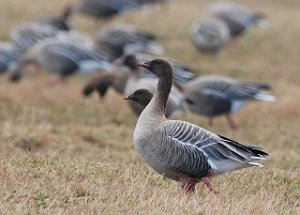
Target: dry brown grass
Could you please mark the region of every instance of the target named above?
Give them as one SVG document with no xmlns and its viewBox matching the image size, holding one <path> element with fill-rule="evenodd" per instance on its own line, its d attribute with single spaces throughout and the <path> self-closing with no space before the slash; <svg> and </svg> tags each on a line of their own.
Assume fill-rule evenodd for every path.
<svg viewBox="0 0 300 215">
<path fill-rule="evenodd" d="M 7 82 L 7 75 L 0 78 L 0 214 L 7 214 L 244 214 L 300 214 L 300 208 L 300 131 L 299 68 L 300 4 L 298 0 L 246 0 L 240 1 L 269 15 L 272 26 L 265 31 L 257 29 L 241 38 L 234 49 L 225 50 L 217 57 L 199 56 L 190 43 L 187 32 L 192 21 L 198 18 L 202 9 L 209 1 L 192 0 L 186 1 L 174 0 L 169 11 L 163 15 L 158 8 L 151 13 L 135 12 L 114 20 L 136 24 L 143 29 L 152 31 L 166 38 L 163 42 L 169 56 L 180 59 L 198 70 L 199 74 L 216 73 L 253 81 L 270 81 L 274 86 L 274 92 L 278 97 L 278 102 L 273 104 L 263 103 L 253 103 L 235 116 L 240 128 L 235 134 L 229 130 L 224 119 L 218 119 L 213 131 L 247 143 L 256 143 L 262 145 L 271 154 L 263 169 L 249 169 L 233 172 L 212 180 L 221 192 L 217 199 L 199 184 L 194 196 L 186 196 L 182 194 L 177 183 L 164 179 L 147 167 L 135 151 L 132 142 L 132 135 L 136 119 L 124 102 L 122 98 L 111 91 L 105 101 L 99 101 L 96 95 L 89 99 L 83 99 L 80 94 L 82 86 L 91 76 L 74 77 L 67 85 L 50 88 L 44 87 L 45 81 L 49 78 L 49 74 L 43 73 L 30 74 L 20 85 L 13 85 Z M 0 0 L 0 39 L 6 39 L 12 27 L 21 22 L 33 20 L 42 15 L 59 12 L 63 1 L 17 0 Z M 76 16 L 73 22 L 75 27 L 92 33 L 95 25 L 90 20 Z M 185 115 L 179 118 L 207 127 L 206 118 Z"/>
</svg>

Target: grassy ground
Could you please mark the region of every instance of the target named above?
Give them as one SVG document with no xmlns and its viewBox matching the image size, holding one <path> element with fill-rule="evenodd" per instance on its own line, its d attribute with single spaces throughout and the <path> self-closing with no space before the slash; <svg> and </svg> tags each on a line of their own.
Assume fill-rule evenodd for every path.
<svg viewBox="0 0 300 215">
<path fill-rule="evenodd" d="M 235 133 L 229 130 L 223 118 L 217 119 L 213 131 L 246 143 L 256 143 L 261 145 L 271 154 L 263 169 L 249 169 L 233 172 L 213 179 L 212 183 L 221 191 L 219 198 L 215 198 L 200 183 L 194 196 L 184 196 L 176 182 L 164 179 L 148 167 L 135 152 L 132 142 L 133 130 L 137 119 L 130 111 L 120 96 L 111 91 L 105 100 L 99 101 L 96 95 L 89 99 L 81 98 L 81 89 L 86 81 L 94 75 L 73 77 L 67 85 L 53 88 L 45 87 L 45 83 L 51 76 L 45 72 L 29 74 L 22 83 L 15 85 L 8 83 L 6 75 L 0 78 L 0 214 L 172 214 L 300 214 L 300 134 L 299 67 L 300 4 L 298 0 L 244 0 L 240 2 L 267 13 L 272 26 L 265 31 L 257 29 L 252 31 L 238 41 L 235 48 L 225 50 L 217 57 L 200 56 L 194 49 L 189 40 L 187 32 L 191 23 L 200 16 L 201 11 L 208 1 L 192 0 L 187 1 L 173 0 L 168 12 L 161 13 L 159 7 L 150 13 L 136 12 L 128 14 L 115 20 L 134 24 L 145 30 L 157 33 L 166 39 L 162 42 L 169 56 L 179 59 L 195 68 L 201 74 L 220 74 L 251 81 L 269 81 L 274 87 L 274 93 L 278 98 L 277 103 L 252 103 L 235 116 L 240 128 Z M 41 15 L 58 13 L 66 1 L 14 0 L 0 0 L 0 40 L 8 39 L 9 32 L 17 23 L 34 20 Z M 72 21 L 75 28 L 87 31 L 92 34 L 94 30 L 94 22 L 77 15 Z M 207 127 L 207 122 L 205 118 L 187 114 L 177 117 Z"/>
</svg>

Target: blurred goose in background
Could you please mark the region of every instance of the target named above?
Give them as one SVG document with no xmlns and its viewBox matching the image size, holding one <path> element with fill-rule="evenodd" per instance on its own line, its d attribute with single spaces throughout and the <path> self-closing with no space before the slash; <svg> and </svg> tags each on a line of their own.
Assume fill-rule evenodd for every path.
<svg viewBox="0 0 300 215">
<path fill-rule="evenodd" d="M 2 74 L 8 71 L 13 70 L 15 66 L 17 61 L 20 57 L 22 55 L 22 51 L 13 43 L 9 42 L 0 42 L 0 74 Z"/>
<path fill-rule="evenodd" d="M 92 17 L 97 20 L 102 19 L 109 19 L 135 8 L 139 7 L 138 1 L 134 0 L 80 0 L 78 1 L 73 3 L 67 6 L 64 13 L 70 15 L 74 13 L 74 12 L 78 12 L 87 16 Z"/>
<path fill-rule="evenodd" d="M 63 15 L 61 16 L 52 16 L 44 17 L 40 18 L 37 22 L 28 23 L 24 23 L 18 26 L 13 29 L 10 35 L 11 41 L 17 45 L 18 46 L 24 51 L 25 51 L 30 48 L 38 42 L 44 40 L 44 39 L 56 36 L 59 32 L 68 31 L 70 30 L 70 25 L 69 27 L 67 16 Z"/>
<path fill-rule="evenodd" d="M 97 32 L 96 39 L 96 44 L 99 49 L 107 53 L 111 58 L 113 60 L 125 54 L 130 53 L 145 52 L 159 55 L 163 53 L 163 48 L 155 44 L 154 41 L 157 40 L 156 36 L 150 33 L 141 31 L 130 25 L 113 25 L 102 29 Z"/>
<path fill-rule="evenodd" d="M 37 23 L 25 23 L 13 29 L 10 36 L 12 42 L 14 43 L 24 51 L 28 50 L 30 48 L 40 41 L 41 41 L 47 38 L 54 37 L 58 33 L 57 29 L 50 26 Z"/>
<path fill-rule="evenodd" d="M 37 23 L 44 25 L 47 25 L 52 27 L 58 30 L 59 31 L 67 31 L 71 30 L 71 27 L 69 22 L 69 18 L 70 14 L 68 12 L 64 12 L 64 13 L 58 16 L 50 16 L 42 17 L 39 19 L 38 19 Z"/>
<path fill-rule="evenodd" d="M 127 81 L 130 75 L 130 73 L 127 69 L 123 69 L 119 68 L 117 70 L 112 72 L 110 71 L 104 72 L 97 76 L 96 78 L 92 78 L 85 86 L 82 93 L 86 97 L 91 95 L 94 91 L 98 92 L 100 98 L 103 98 L 106 94 L 107 90 L 111 87 L 117 92 L 122 95 L 124 94 L 125 89 Z"/>
<path fill-rule="evenodd" d="M 56 38 L 51 38 L 40 43 L 39 43 L 27 51 L 22 57 L 18 63 L 17 67 L 10 79 L 15 82 L 21 79 L 25 70 L 25 66 L 32 63 L 35 64 L 48 71 L 56 73 L 58 78 L 53 83 L 57 82 L 58 80 L 62 81 L 68 76 L 81 73 L 94 72 L 100 70 L 107 70 L 112 69 L 112 66 L 105 55 L 99 52 L 96 52 L 91 49 L 87 48 L 85 44 L 78 43 L 78 38 L 75 38 L 73 42 L 71 36 L 69 39 L 65 38 L 60 40 Z"/>
<path fill-rule="evenodd" d="M 254 166 L 261 167 L 263 166 L 255 161 L 264 160 L 268 154 L 258 147 L 240 144 L 225 137 L 217 135 L 200 127 L 184 121 L 166 119 L 165 115 L 168 98 L 171 91 L 173 74 L 171 65 L 167 61 L 160 59 L 156 59 L 149 62 L 138 64 L 149 70 L 158 76 L 159 80 L 152 99 L 141 114 L 136 125 L 133 136 L 134 145 L 137 151 L 141 156 L 154 170 L 168 178 L 181 182 L 182 189 L 188 192 L 194 192 L 196 183 L 202 181 L 208 187 L 210 191 L 214 191 L 209 181 L 210 177 L 234 170 Z"/>
<path fill-rule="evenodd" d="M 96 21 L 101 19 L 103 20 L 107 20 L 127 12 L 131 10 L 137 9 L 146 5 L 148 5 L 156 3 L 164 3 L 168 0 L 80 0 L 78 1 L 73 3 L 66 6 L 65 9 L 64 14 L 72 15 L 74 12 L 78 12 L 87 16 L 94 18 Z"/>
<path fill-rule="evenodd" d="M 232 38 L 239 36 L 245 32 L 256 26 L 264 28 L 268 26 L 268 22 L 264 19 L 264 15 L 262 13 L 254 11 L 240 4 L 234 2 L 230 2 L 224 1 L 226 2 L 218 2 L 210 4 L 204 11 L 204 16 L 218 18 L 226 23 L 229 29 L 231 37 Z"/>
<path fill-rule="evenodd" d="M 224 21 L 214 18 L 209 17 L 211 18 L 202 18 L 193 24 L 190 30 L 190 37 L 194 45 L 197 49 L 199 52 L 204 53 L 216 54 L 227 44 L 230 39 L 230 33 L 229 29 L 227 25 Z"/>
<path fill-rule="evenodd" d="M 113 87 L 117 92 L 123 95 L 125 90 L 126 83 L 130 75 L 129 69 L 125 68 L 124 70 L 124 66 L 131 66 L 126 64 L 131 61 L 126 58 L 131 58 L 131 55 L 126 55 L 114 61 L 115 68 L 113 72 L 105 72 L 99 75 L 95 78 L 92 78 L 86 85 L 83 90 L 83 95 L 88 96 L 92 94 L 96 90 L 99 94 L 100 98 L 104 97 L 109 87 Z M 194 79 L 196 76 L 190 68 L 184 64 L 173 59 L 170 60 L 170 61 L 174 70 L 174 79 L 177 83 L 184 84 Z M 147 70 L 139 67 L 139 76 L 143 78 L 149 78 L 158 79 L 154 75 Z M 154 58 L 148 55 L 139 54 L 135 54 L 137 61 L 147 61 Z M 137 66 L 134 67 L 137 68 Z"/>
<path fill-rule="evenodd" d="M 237 3 L 231 2 L 217 2 L 211 4 L 205 9 L 201 18 L 196 22 L 192 26 L 190 30 L 190 36 L 193 43 L 198 50 L 200 52 L 216 54 L 230 42 L 236 37 L 240 36 L 245 32 L 256 26 L 264 28 L 268 26 L 268 22 L 264 19 L 264 15 L 262 13 L 256 12 L 244 6 Z"/>
<path fill-rule="evenodd" d="M 181 89 L 183 92 L 188 108 L 191 112 L 210 117 L 209 118 L 209 125 L 212 125 L 213 117 L 225 114 L 229 124 L 232 129 L 237 128 L 230 114 L 234 113 L 238 111 L 245 105 L 250 101 L 274 101 L 277 99 L 273 96 L 265 93 L 264 90 L 268 90 L 272 87 L 268 84 L 264 83 L 255 83 L 239 81 L 226 77 L 222 76 L 210 75 L 197 78 L 189 82 L 185 85 L 181 85 Z"/>
</svg>

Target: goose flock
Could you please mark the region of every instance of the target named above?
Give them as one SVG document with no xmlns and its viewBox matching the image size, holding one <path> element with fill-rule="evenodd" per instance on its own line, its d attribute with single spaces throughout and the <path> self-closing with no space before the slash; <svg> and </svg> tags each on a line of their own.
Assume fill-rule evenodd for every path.
<svg viewBox="0 0 300 215">
<path fill-rule="evenodd" d="M 203 182 L 212 192 L 217 193 L 210 183 L 209 178 L 230 171 L 250 167 L 262 167 L 259 161 L 266 159 L 268 155 L 260 146 L 254 145 L 242 144 L 193 124 L 175 119 L 179 114 L 188 113 L 208 117 L 208 126 L 212 126 L 213 118 L 221 115 L 225 116 L 231 129 L 237 129 L 237 125 L 231 115 L 237 112 L 250 101 L 259 101 L 274 102 L 277 98 L 270 94 L 271 84 L 263 82 L 258 83 L 217 75 L 198 75 L 191 65 L 187 65 L 179 60 L 170 58 L 164 55 L 164 48 L 159 45 L 160 37 L 150 32 L 142 31 L 132 25 L 126 24 L 111 24 L 107 21 L 119 15 L 155 4 L 166 4 L 167 0 L 79 0 L 65 6 L 61 14 L 53 17 L 43 17 L 34 22 L 21 24 L 12 29 L 9 40 L 0 43 L 0 74 L 10 72 L 10 81 L 17 83 L 23 78 L 28 64 L 33 64 L 42 69 L 51 72 L 54 79 L 48 81 L 53 85 L 62 82 L 72 75 L 94 72 L 99 72 L 98 76 L 93 78 L 83 87 L 82 94 L 89 97 L 94 91 L 99 93 L 100 98 L 104 98 L 109 88 L 113 89 L 124 98 L 138 119 L 133 136 L 133 141 L 137 151 L 147 164 L 160 174 L 166 177 L 180 182 L 183 190 L 189 193 L 195 191 L 195 185 L 199 182 Z M 216 2 L 207 6 L 198 20 L 191 24 L 189 35 L 192 43 L 201 54 L 217 54 L 229 44 L 256 26 L 265 28 L 268 24 L 263 13 L 254 11 L 242 5 L 232 2 Z M 75 13 L 80 13 L 98 20 L 105 20 L 105 24 L 94 34 L 94 40 L 82 32 L 74 30 L 68 22 Z"/>
</svg>

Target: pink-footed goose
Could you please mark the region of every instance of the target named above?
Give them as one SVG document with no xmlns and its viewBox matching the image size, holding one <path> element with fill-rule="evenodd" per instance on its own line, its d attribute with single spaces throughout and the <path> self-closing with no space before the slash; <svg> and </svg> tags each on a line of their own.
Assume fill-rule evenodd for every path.
<svg viewBox="0 0 300 215">
<path fill-rule="evenodd" d="M 99 49 L 102 50 L 108 54 L 112 60 L 122 56 L 122 55 L 130 53 L 130 54 L 135 53 L 144 52 L 159 55 L 163 53 L 163 48 L 154 43 L 158 38 L 153 34 L 149 32 L 145 32 L 137 29 L 133 26 L 129 25 L 120 24 L 116 25 L 111 25 L 107 27 L 102 28 L 97 32 L 96 37 L 96 44 Z"/>
<path fill-rule="evenodd" d="M 225 1 L 223 2 L 219 2 L 210 4 L 204 11 L 204 15 L 202 16 L 209 17 L 214 17 L 225 22 L 229 29 L 231 37 L 232 38 L 239 36 L 248 31 L 253 27 L 258 26 L 264 28 L 268 26 L 268 22 L 264 19 L 264 15 L 262 13 L 254 11 L 240 4 L 233 2 Z"/>
<path fill-rule="evenodd" d="M 223 48 L 232 41 L 232 39 L 237 37 L 248 31 L 255 26 L 266 27 L 268 22 L 265 20 L 263 15 L 237 3 L 231 2 L 219 2 L 210 4 L 204 11 L 200 19 L 193 24 L 190 30 L 190 36 L 193 43 L 199 52 L 209 53 L 216 54 Z"/>
<path fill-rule="evenodd" d="M 246 104 L 251 101 L 275 101 L 275 97 L 264 92 L 268 90 L 272 87 L 266 83 L 261 83 L 245 82 L 236 80 L 228 77 L 213 75 L 205 75 L 207 76 L 198 77 L 184 85 L 181 85 L 181 91 L 183 91 L 188 108 L 191 112 L 209 117 L 209 125 L 212 125 L 213 121 L 213 117 L 225 114 L 229 124 L 232 129 L 237 128 L 230 114 L 237 112 Z M 177 86 L 181 84 L 178 83 Z"/>
<path fill-rule="evenodd" d="M 17 66 L 10 79 L 15 82 L 20 80 L 23 76 L 25 69 L 26 65 L 31 64 L 35 64 L 48 71 L 52 72 L 56 74 L 58 78 L 55 82 L 64 80 L 67 77 L 74 74 L 93 72 L 100 70 L 108 70 L 112 68 L 112 66 L 105 55 L 99 52 L 95 52 L 89 47 L 89 43 L 85 44 L 85 39 L 73 34 L 69 37 L 65 36 L 52 38 L 43 41 L 37 44 L 26 52 L 19 61 Z"/>
<path fill-rule="evenodd" d="M 30 48 L 37 43 L 47 38 L 53 37 L 57 35 L 58 33 L 62 32 L 69 31 L 71 28 L 68 22 L 67 16 L 63 15 L 59 16 L 55 16 L 43 17 L 38 20 L 38 21 L 30 23 L 24 23 L 19 25 L 12 30 L 10 35 L 11 41 L 17 45 L 18 47 L 24 51 L 28 50 Z"/>
<path fill-rule="evenodd" d="M 173 120 L 168 120 L 165 116 L 166 106 L 169 95 L 171 91 L 173 76 L 172 67 L 167 61 L 160 59 L 156 59 L 149 62 L 139 64 L 139 66 L 146 68 L 158 76 L 159 80 L 153 98 L 141 114 L 135 128 L 133 138 L 134 144 L 136 149 L 141 156 L 154 170 L 168 178 L 181 182 L 182 189 L 188 192 L 194 191 L 196 183 L 202 181 L 208 187 L 210 191 L 214 191 L 209 181 L 209 177 L 221 174 L 229 171 L 254 166 L 263 167 L 259 164 L 255 161 L 264 160 L 268 154 L 256 146 L 244 145 L 222 136 L 217 135 L 209 131 L 185 121 Z"/>
<path fill-rule="evenodd" d="M 203 17 L 198 20 L 199 21 L 194 22 L 190 30 L 190 37 L 194 45 L 199 52 L 202 53 L 217 54 L 220 50 L 226 46 L 230 39 L 230 31 L 226 23 L 223 21 L 215 18 L 209 17 L 205 18 Z"/>
</svg>

